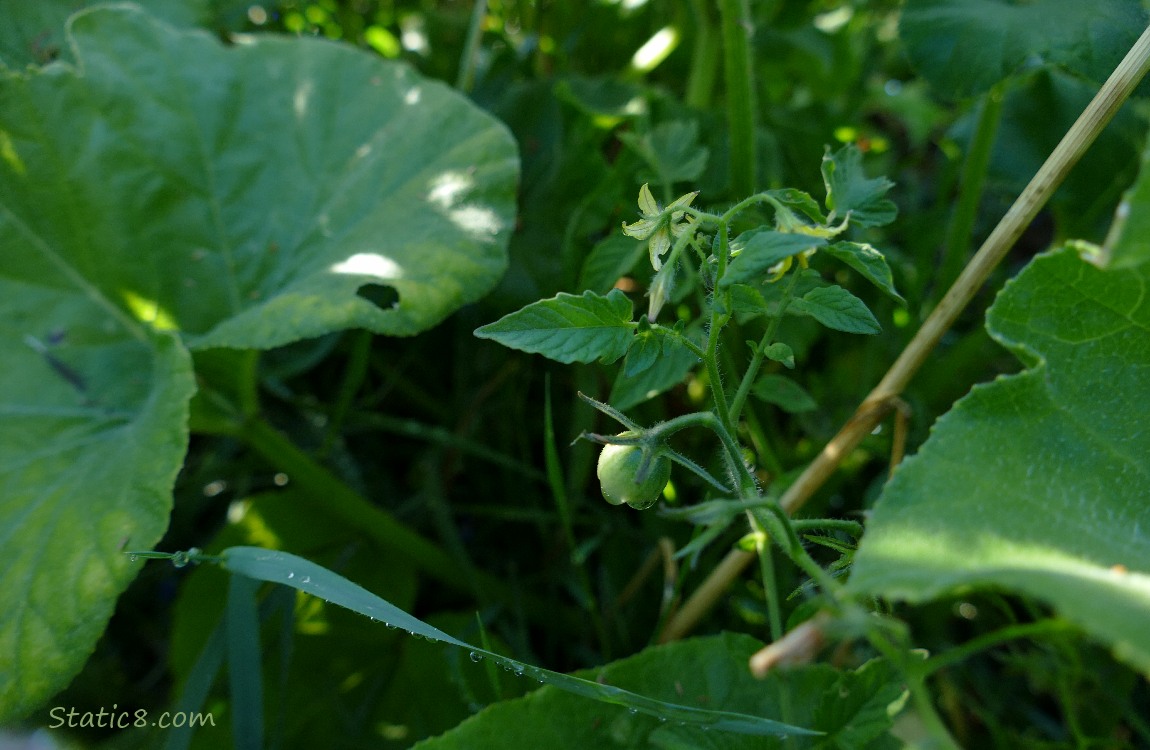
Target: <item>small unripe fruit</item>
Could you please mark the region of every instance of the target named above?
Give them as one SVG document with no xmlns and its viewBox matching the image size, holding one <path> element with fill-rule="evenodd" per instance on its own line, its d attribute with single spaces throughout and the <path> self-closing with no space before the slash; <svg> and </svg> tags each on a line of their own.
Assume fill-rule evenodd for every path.
<svg viewBox="0 0 1150 750">
<path fill-rule="evenodd" d="M 635 445 L 618 445 L 608 444 L 603 447 L 598 462 L 597 471 L 602 493 L 606 501 L 614 505 L 626 504 L 636 509 L 641 510 L 651 507 L 657 500 L 670 479 L 671 465 L 667 458 L 658 455 L 652 458 L 646 475 L 641 482 L 635 480 L 643 458 L 642 448 Z M 623 433 L 618 437 L 630 437 L 632 433 Z"/>
</svg>

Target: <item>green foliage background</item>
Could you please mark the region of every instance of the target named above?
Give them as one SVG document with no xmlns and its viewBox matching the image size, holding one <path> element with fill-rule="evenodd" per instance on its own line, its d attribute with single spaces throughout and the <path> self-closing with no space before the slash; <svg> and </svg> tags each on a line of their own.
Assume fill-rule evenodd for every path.
<svg viewBox="0 0 1150 750">
<path fill-rule="evenodd" d="M 597 494 L 592 445 L 569 442 L 582 431 L 616 431 L 575 396 L 580 391 L 611 402 L 645 425 L 708 406 L 690 351 L 670 349 L 635 377 L 573 347 L 563 366 L 474 337 L 472 331 L 541 298 L 611 291 L 595 325 L 618 328 L 651 281 L 643 246 L 619 234 L 645 181 L 663 203 L 689 190 L 707 207 L 734 203 L 717 12 L 705 1 L 552 3 L 490 0 L 468 58 L 472 3 L 393 0 L 147 2 L 68 17 L 91 2 L 0 3 L 0 395 L 0 722 L 25 730 L 48 725 L 51 706 L 169 709 L 190 692 L 227 604 L 226 574 L 130 562 L 123 549 L 262 546 L 311 558 L 459 639 L 553 669 L 626 682 L 671 699 L 683 665 L 768 696 L 741 706 L 833 732 L 825 747 L 896 747 L 887 708 L 903 706 L 900 677 L 863 642 L 847 643 L 830 660 L 761 684 L 736 669 L 767 638 L 765 594 L 757 576 L 745 575 L 700 627 L 710 637 L 649 649 L 673 602 L 691 591 L 747 529 L 738 523 L 695 545 L 675 570 L 655 564 L 662 540 L 683 549 L 695 530 L 667 516 L 608 507 Z M 915 645 L 939 654 L 1002 628 L 1054 620 L 1057 630 L 975 654 L 932 675 L 939 711 L 957 741 L 969 747 L 1150 746 L 1147 616 L 1146 408 L 1145 215 L 1145 99 L 1124 108 L 904 394 L 911 409 L 909 460 L 886 485 L 891 429 L 869 436 L 803 513 L 869 519 L 850 589 L 890 599 Z M 1148 20 L 1140 2 L 752 2 L 758 188 L 823 192 L 823 147 L 858 144 L 866 173 L 890 177 L 899 220 L 854 236 L 885 251 L 900 297 L 885 294 L 820 252 L 813 267 L 851 294 L 786 318 L 780 333 L 800 367 L 772 362 L 740 434 L 765 483 L 793 478 L 854 410 Z M 622 747 L 743 747 L 746 740 L 676 728 L 544 688 L 320 602 L 274 591 L 259 602 L 268 747 L 482 747 L 514 735 L 523 746 L 588 738 Z M 218 726 L 195 733 L 85 728 L 53 733 L 54 741 L 76 747 L 231 747 L 237 698 L 222 675 L 204 694 Z M 765 322 L 742 314 L 725 344 L 724 372 L 738 372 Z M 652 70 L 634 66 L 631 55 L 665 26 L 678 30 L 678 45 Z M 780 564 L 785 613 L 795 625 L 810 615 L 804 579 Z M 1061 246 L 1071 240 L 1102 244 L 1112 268 L 1100 271 Z M 704 483 L 676 470 L 670 507 L 703 499 Z M 714 445 L 684 434 L 675 448 L 717 468 Z M 872 699 L 853 714 L 824 696 L 856 690 Z M 923 735 L 907 710 L 894 733 L 910 743 Z M 669 315 L 687 318 L 697 298 L 672 298 Z"/>
</svg>

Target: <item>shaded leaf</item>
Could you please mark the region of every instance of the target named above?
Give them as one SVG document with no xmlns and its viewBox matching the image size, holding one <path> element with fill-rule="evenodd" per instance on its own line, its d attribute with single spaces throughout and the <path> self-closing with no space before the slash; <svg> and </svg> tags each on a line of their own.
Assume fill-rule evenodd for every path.
<svg viewBox="0 0 1150 750">
<path fill-rule="evenodd" d="M 31 710 L 64 687 L 87 660 L 112 613 L 115 601 L 139 569 L 122 550 L 157 544 L 167 526 L 172 487 L 187 447 L 187 402 L 194 390 L 190 356 L 171 335 L 151 334 L 90 294 L 91 288 L 62 270 L 24 255 L 26 273 L 10 270 L 0 277 L 0 344 L 6 355 L 0 371 L 0 556 L 4 563 L 0 603 L 0 725 L 8 723 Z M 48 340 L 54 330 L 63 338 L 43 354 L 23 342 L 33 332 Z M 61 375 L 48 356 L 76 375 L 75 384 Z"/>
<path fill-rule="evenodd" d="M 1029 0 L 1023 3 L 1000 0 L 907 0 L 900 19 L 900 34 L 913 65 L 942 95 L 956 98 L 978 94 L 1037 60 L 1058 65 L 1099 82 L 1107 77 L 1147 24 L 1147 13 L 1137 0 L 1097 0 L 1088 3 L 1077 0 Z"/>
<path fill-rule="evenodd" d="M 494 704 L 446 734 L 417 745 L 420 750 L 483 750 L 510 747 L 544 747 L 558 750 L 606 747 L 747 750 L 795 748 L 860 748 L 886 735 L 905 693 L 894 670 L 882 662 L 871 662 L 854 672 L 838 672 L 825 664 L 779 671 L 760 681 L 750 676 L 746 660 L 762 645 L 746 635 L 725 634 L 650 648 L 639 654 L 581 674 L 591 678 L 675 700 L 762 714 L 789 712 L 798 721 L 818 722 L 822 737 L 750 737 L 658 720 L 652 716 L 629 714 L 625 709 L 586 702 L 547 686 L 517 700 Z"/>
<path fill-rule="evenodd" d="M 798 211 L 819 225 L 826 223 L 826 217 L 816 201 L 806 192 L 791 188 L 766 191 L 768 194 L 790 209 Z"/>
<path fill-rule="evenodd" d="M 1113 224 L 1102 251 L 1101 266 L 1117 269 L 1128 268 L 1140 265 L 1150 260 L 1150 141 L 1148 141 L 1141 158 L 1141 167 L 1136 183 L 1125 192 L 1116 212 Z"/>
<path fill-rule="evenodd" d="M 736 248 L 740 250 L 731 261 L 719 284 L 722 288 L 738 283 L 757 282 L 768 273 L 769 269 L 786 259 L 810 249 L 824 246 L 827 241 L 823 238 L 794 233 L 785 233 L 772 230 L 753 230 L 741 236 Z"/>
<path fill-rule="evenodd" d="M 627 375 L 625 369 L 620 371 L 614 381 L 608 401 L 618 409 L 625 410 L 645 401 L 679 384 L 698 363 L 696 356 L 672 336 L 664 336 L 663 353 L 652 365 L 634 376 Z"/>
<path fill-rule="evenodd" d="M 631 272 L 647 250 L 646 244 L 623 234 L 613 233 L 595 245 L 584 261 L 580 275 L 579 288 L 602 294 L 608 293 L 620 278 Z"/>
<path fill-rule="evenodd" d="M 1068 251 L 1037 257 L 1000 295 L 988 315 L 987 328 L 998 341 L 1016 353 L 1029 369 L 976 388 L 939 421 L 921 451 L 900 466 L 875 508 L 858 553 L 849 586 L 857 592 L 919 602 L 971 586 L 1008 588 L 1046 599 L 1065 617 L 1112 646 L 1116 657 L 1150 674 L 1150 509 L 1145 493 L 1150 479 L 1150 431 L 1145 429 L 1145 395 L 1150 392 L 1150 269 L 1100 271 Z"/>
<path fill-rule="evenodd" d="M 830 221 L 840 221 L 849 214 L 851 223 L 857 226 L 868 227 L 883 226 L 893 221 L 897 214 L 897 207 L 885 195 L 895 184 L 885 177 L 867 178 L 862 166 L 862 153 L 856 146 L 848 144 L 832 154 L 828 146 L 824 155 L 821 167 L 826 193 L 826 205 L 830 212 Z"/>
<path fill-rule="evenodd" d="M 98 4 L 99 0 L 38 0 L 31 2 L 14 1 L 0 5 L 0 61 L 14 69 L 29 65 L 42 65 L 59 58 L 72 59 L 72 52 L 65 38 L 65 22 L 73 13 L 86 7 Z M 141 4 L 152 15 L 170 24 L 183 27 L 208 26 L 219 18 L 239 8 L 246 10 L 248 4 L 230 0 L 231 8 L 220 0 L 142 0 Z"/>
<path fill-rule="evenodd" d="M 811 316 L 828 328 L 849 333 L 876 334 L 881 331 L 881 327 L 871 312 L 861 300 L 842 287 L 832 285 L 811 290 L 802 297 L 791 301 L 788 309 L 792 308 L 795 312 Z"/>
<path fill-rule="evenodd" d="M 693 121 L 673 121 L 659 124 L 648 133 L 641 136 L 631 132 L 620 132 L 619 139 L 638 154 L 654 173 L 640 179 L 670 185 L 676 182 L 697 180 L 702 174 L 707 164 L 708 150 L 698 144 L 698 123 Z"/>
<path fill-rule="evenodd" d="M 881 252 L 869 244 L 850 242 L 838 242 L 823 248 L 822 252 L 832 256 L 849 266 L 893 299 L 905 305 L 905 301 L 895 288 L 890 268 Z"/>
<path fill-rule="evenodd" d="M 634 377 L 645 371 L 654 364 L 661 354 L 663 349 L 663 344 L 660 336 L 648 330 L 636 333 L 624 360 L 623 372 L 624 376 L 629 378 Z"/>
<path fill-rule="evenodd" d="M 767 374 L 759 378 L 755 383 L 751 391 L 753 395 L 762 400 L 775 405 L 790 413 L 798 413 L 810 411 L 817 409 L 817 403 L 809 393 L 793 380 L 782 375 L 774 374 Z"/>
<path fill-rule="evenodd" d="M 631 301 L 621 290 L 613 289 L 606 297 L 587 290 L 580 296 L 560 292 L 556 297 L 535 302 L 475 331 L 476 337 L 490 339 L 512 348 L 541 355 L 564 363 L 601 361 L 608 364 L 624 355 L 631 343 L 635 326 Z"/>
</svg>

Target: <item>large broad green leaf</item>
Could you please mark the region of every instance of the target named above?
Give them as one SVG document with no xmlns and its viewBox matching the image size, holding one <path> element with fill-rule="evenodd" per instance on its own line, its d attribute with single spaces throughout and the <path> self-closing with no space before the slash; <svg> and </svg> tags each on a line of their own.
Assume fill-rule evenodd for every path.
<svg viewBox="0 0 1150 750">
<path fill-rule="evenodd" d="M 1056 64 L 1097 81 L 1104 80 L 1147 25 L 1147 14 L 1138 0 L 1026 0 L 907 0 L 900 20 L 900 34 L 913 65 L 941 93 L 952 98 L 979 94 L 1034 60 Z"/>
<path fill-rule="evenodd" d="M 61 57 L 70 58 L 71 51 L 65 41 L 65 23 L 69 16 L 82 8 L 97 4 L 98 0 L 0 0 L 0 61 L 12 68 L 18 68 L 28 64 L 41 65 Z M 243 0 L 140 0 L 138 4 L 157 17 L 173 25 L 190 27 L 207 25 L 230 20 L 242 15 L 250 3 Z"/>
<path fill-rule="evenodd" d="M 117 596 L 126 588 L 138 569 L 123 553 L 124 548 L 154 546 L 166 529 L 173 483 L 187 446 L 187 403 L 194 389 L 190 355 L 171 335 L 151 334 L 102 300 L 83 279 L 75 279 L 57 257 L 21 255 L 21 268 L 0 271 L 0 348 L 5 354 L 0 380 L 0 613 L 0 725 L 29 711 L 63 687 L 87 659 L 111 614 Z M 5 237 L 14 229 L 0 206 L 0 236 Z M 11 239 L 0 241 L 6 262 L 12 260 Z"/>
<path fill-rule="evenodd" d="M 1117 657 L 1150 674 L 1150 501 L 1150 430 L 1146 430 L 1150 384 L 1150 267 L 1103 272 L 1068 251 L 1038 257 L 1005 289 L 988 315 L 987 329 L 1029 366 L 1025 371 L 976 388 L 939 421 L 919 454 L 903 463 L 879 500 L 859 549 L 849 586 L 856 592 L 919 601 L 971 587 L 1004 587 L 1048 600 L 1061 614 L 1112 646 Z"/>
<path fill-rule="evenodd" d="M 154 546 L 165 528 L 173 482 L 187 445 L 186 411 L 193 388 L 187 345 L 267 348 L 350 326 L 399 335 L 422 331 L 491 288 L 502 272 L 514 201 L 516 147 L 502 126 L 441 85 L 422 80 L 406 68 L 326 41 L 262 38 L 227 49 L 207 33 L 174 30 L 130 5 L 87 10 L 73 17 L 68 28 L 76 63 L 0 74 L 0 346 L 0 558 L 5 561 L 0 597 L 0 722 L 26 711 L 65 685 L 90 653 L 133 569 L 119 550 Z"/>
<path fill-rule="evenodd" d="M 826 665 L 779 671 L 760 682 L 751 676 L 746 661 L 762 645 L 747 635 L 725 634 L 657 647 L 582 674 L 586 677 L 677 702 L 748 713 L 787 716 L 788 721 L 819 730 L 824 736 L 797 736 L 784 739 L 731 734 L 630 712 L 626 708 L 587 701 L 547 686 L 524 697 L 491 706 L 450 732 L 417 745 L 420 750 L 493 750 L 510 747 L 582 750 L 586 748 L 637 748 L 753 750 L 776 748 L 849 748 L 887 747 L 888 731 L 905 693 L 895 672 L 885 663 L 872 662 L 854 672 L 839 672 Z"/>
<path fill-rule="evenodd" d="M 65 66 L 4 82 L 5 204 L 46 245 L 75 258 L 76 271 L 107 291 L 116 304 L 181 332 L 192 347 L 271 347 L 350 326 L 393 335 L 417 334 L 490 289 L 505 269 L 505 246 L 513 211 L 516 166 L 515 145 L 503 127 L 440 84 L 423 80 L 406 68 L 330 42 L 266 37 L 228 49 L 205 33 L 176 31 L 127 6 L 80 13 L 70 23 L 82 74 Z"/>
</svg>

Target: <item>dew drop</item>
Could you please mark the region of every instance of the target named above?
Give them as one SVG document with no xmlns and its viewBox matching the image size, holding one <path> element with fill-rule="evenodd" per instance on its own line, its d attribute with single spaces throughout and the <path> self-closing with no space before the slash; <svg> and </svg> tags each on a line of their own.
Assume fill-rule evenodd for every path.
<svg viewBox="0 0 1150 750">
<path fill-rule="evenodd" d="M 472 662 L 478 662 L 482 661 L 483 657 L 482 655 L 472 650 L 469 655 Z"/>
<path fill-rule="evenodd" d="M 136 562 L 139 560 L 139 556 L 137 554 L 133 553 L 129 555 L 129 560 L 132 562 Z"/>
<path fill-rule="evenodd" d="M 295 576 L 294 572 L 288 572 L 287 577 L 289 580 L 293 579 Z"/>
<path fill-rule="evenodd" d="M 310 576 L 306 576 L 302 579 L 302 583 L 306 584 L 311 582 Z"/>
<path fill-rule="evenodd" d="M 628 709 L 628 713 L 632 715 L 637 715 L 638 713 L 638 709 L 633 707 L 632 707 Z"/>
<path fill-rule="evenodd" d="M 172 565 L 177 568 L 183 568 L 188 564 L 189 560 L 188 553 L 181 551 L 173 554 L 171 561 Z"/>
</svg>

